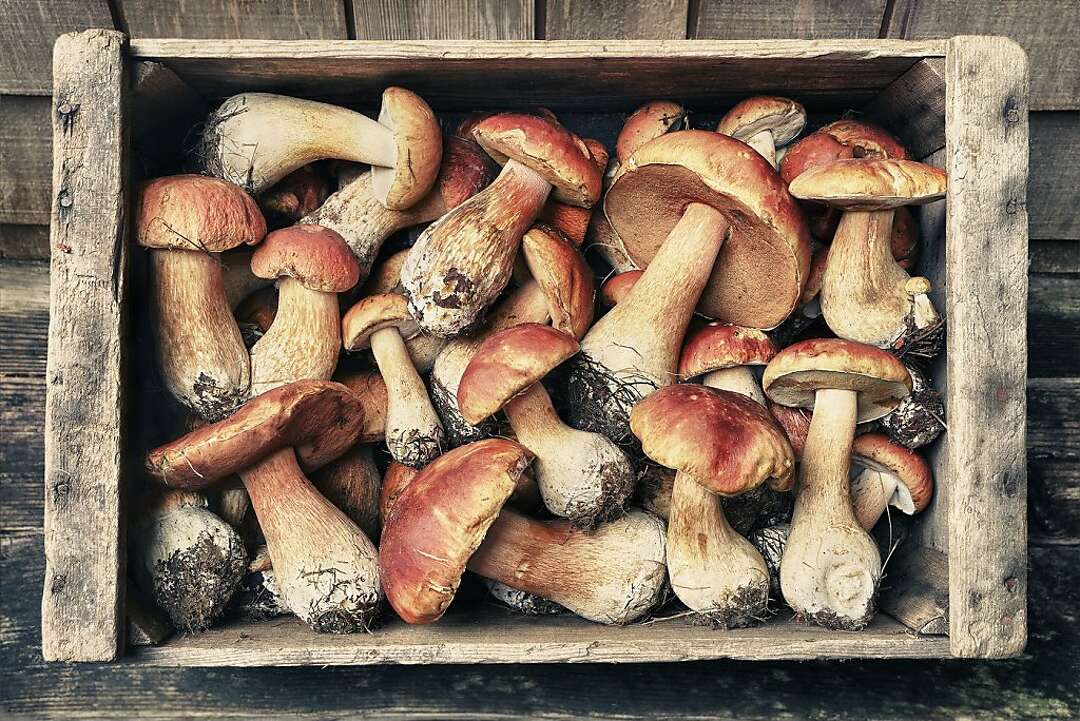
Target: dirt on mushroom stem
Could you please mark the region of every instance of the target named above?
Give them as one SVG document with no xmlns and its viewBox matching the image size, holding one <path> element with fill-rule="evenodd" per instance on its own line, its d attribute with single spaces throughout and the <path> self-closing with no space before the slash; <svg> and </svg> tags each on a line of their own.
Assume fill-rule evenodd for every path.
<svg viewBox="0 0 1080 721">
<path fill-rule="evenodd" d="M 189 633 L 206 630 L 221 616 L 239 584 L 247 564 L 246 554 L 237 536 L 237 543 L 223 549 L 208 531 L 201 531 L 192 546 L 175 550 L 167 559 L 158 559 L 152 573 L 154 598 L 176 627 Z"/>
</svg>

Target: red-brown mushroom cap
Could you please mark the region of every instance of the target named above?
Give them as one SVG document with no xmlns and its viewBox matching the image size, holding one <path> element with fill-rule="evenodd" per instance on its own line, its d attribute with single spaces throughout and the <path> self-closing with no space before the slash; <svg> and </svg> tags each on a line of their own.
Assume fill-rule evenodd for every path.
<svg viewBox="0 0 1080 721">
<path fill-rule="evenodd" d="M 813 414 L 809 409 L 785 406 L 768 400 L 768 409 L 781 427 L 789 441 L 793 450 L 796 460 L 801 460 Z"/>
<path fill-rule="evenodd" d="M 800 300 L 801 305 L 809 302 L 818 296 L 820 292 L 825 271 L 827 267 L 829 245 L 824 245 L 814 252 L 811 262 L 807 277 Z"/>
<path fill-rule="evenodd" d="M 900 207 L 895 210 L 892 233 L 890 240 L 890 249 L 893 257 L 901 268 L 907 270 L 914 266 L 919 256 L 920 230 L 919 225 L 911 211 L 906 207 Z"/>
<path fill-rule="evenodd" d="M 462 375 L 457 392 L 458 407 L 464 420 L 474 425 L 498 411 L 512 398 L 538 382 L 555 368 L 578 352 L 580 346 L 573 337 L 552 327 L 535 323 L 523 323 L 492 334 L 481 343 Z"/>
<path fill-rule="evenodd" d="M 561 126 L 544 118 L 524 114 L 504 113 L 481 120 L 472 129 L 474 139 L 501 165 L 512 159 L 536 172 L 552 185 L 552 198 L 573 205 L 592 208 L 601 195 L 601 175 L 588 148 L 582 140 Z"/>
<path fill-rule="evenodd" d="M 690 378 L 715 371 L 739 366 L 766 365 L 776 353 L 778 348 L 769 336 L 760 330 L 713 321 L 689 334 L 684 344 L 679 363 L 678 373 L 683 378 Z"/>
<path fill-rule="evenodd" d="M 717 132 L 733 137 L 744 142 L 758 133 L 767 130 L 772 131 L 776 145 L 784 145 L 796 138 L 806 125 L 806 112 L 802 104 L 788 98 L 773 96 L 755 96 L 743 100 L 730 109 L 723 117 L 716 128 Z"/>
<path fill-rule="evenodd" d="M 347 371 L 335 375 L 334 380 L 345 386 L 359 398 L 364 410 L 358 442 L 365 443 L 382 442 L 385 438 L 388 401 L 387 387 L 379 371 Z"/>
<path fill-rule="evenodd" d="M 439 457 L 416 476 L 399 495 L 382 533 L 379 555 L 380 574 L 388 600 L 400 617 L 409 623 L 431 623 L 441 617 L 453 599 L 469 559 L 482 542 L 488 530 L 514 491 L 518 478 L 532 460 L 532 454 L 520 444 L 503 439 L 487 439 L 457 448 Z"/>
<path fill-rule="evenodd" d="M 581 339 L 591 326 L 595 310 L 595 281 L 591 270 L 582 256 L 557 230 L 541 225 L 535 225 L 522 238 L 522 252 L 530 274 L 540 287 L 546 299 L 553 327 Z"/>
<path fill-rule="evenodd" d="M 389 209 L 404 210 L 416 204 L 431 190 L 437 177 L 442 159 L 442 133 L 437 119 L 428 104 L 413 92 L 399 87 L 388 87 L 383 91 L 379 122 L 393 132 L 397 161 L 394 167 L 372 166 L 372 188 L 376 197 Z"/>
<path fill-rule="evenodd" d="M 634 151 L 647 142 L 667 133 L 684 128 L 688 113 L 686 109 L 677 103 L 666 101 L 653 101 L 641 106 L 628 117 L 619 134 L 616 143 L 616 156 L 620 163 L 624 162 Z"/>
<path fill-rule="evenodd" d="M 238 186 L 220 179 L 198 175 L 179 175 L 159 178 L 144 183 L 139 189 L 135 213 L 136 242 L 145 247 L 219 253 L 245 244 L 256 245 L 266 236 L 266 223 L 255 201 Z"/>
<path fill-rule="evenodd" d="M 261 209 L 268 213 L 275 213 L 291 221 L 295 221 L 317 210 L 331 193 L 330 178 L 313 163 L 309 163 L 287 175 L 259 196 L 258 203 Z"/>
<path fill-rule="evenodd" d="M 401 295 L 393 292 L 364 297 L 348 310 L 342 320 L 342 335 L 344 347 L 351 351 L 361 350 L 370 346 L 371 336 L 378 331 L 394 327 L 405 341 L 419 334 L 419 327 L 408 309 L 408 301 Z"/>
<path fill-rule="evenodd" d="M 853 463 L 865 467 L 891 474 L 903 484 L 910 496 L 916 514 L 928 507 L 933 495 L 934 484 L 932 471 L 926 461 L 917 453 L 890 440 L 886 435 L 878 433 L 868 433 L 855 438 L 852 448 Z"/>
<path fill-rule="evenodd" d="M 231 416 L 219 422 L 203 426 L 173 441 L 148 452 L 145 467 L 150 476 L 172 487 L 203 487 L 246 468 L 282 448 L 295 447 L 302 466 L 310 471 L 341 455 L 357 441 L 363 424 L 364 408 L 358 397 L 343 385 L 329 381 L 304 380 L 281 386 L 253 398 Z"/>
<path fill-rule="evenodd" d="M 885 158 L 908 159 L 910 154 L 898 140 L 882 128 L 866 122 L 853 120 L 839 120 L 825 126 L 790 146 L 780 164 L 779 171 L 785 183 L 789 183 L 811 167 L 841 159 L 862 158 Z"/>
<path fill-rule="evenodd" d="M 600 302 L 607 307 L 613 307 L 618 303 L 629 293 L 640 278 L 644 271 L 638 270 L 632 270 L 615 274 L 603 283 L 600 292 Z"/>
<path fill-rule="evenodd" d="M 273 279 L 289 275 L 310 290 L 332 293 L 348 291 L 359 281 L 360 268 L 356 257 L 340 235 L 334 231 L 315 224 L 299 224 L 275 231 L 269 234 L 252 256 L 251 267 L 252 273 L 260 278 Z"/>
<path fill-rule="evenodd" d="M 770 164 L 752 148 L 728 136 L 708 131 L 690 130 L 666 134 L 642 146 L 622 165 L 605 197 L 604 211 L 630 259 L 638 268 L 646 268 L 691 202 L 710 205 L 725 216 L 730 228 L 698 307 L 705 316 L 748 327 L 771 328 L 782 322 L 796 307 L 810 262 L 810 235 L 801 211 Z"/>
<path fill-rule="evenodd" d="M 435 186 L 448 212 L 452 209 L 474 195 L 488 185 L 493 177 L 491 161 L 480 147 L 470 139 L 448 136 L 444 141 L 442 165 Z"/>
<path fill-rule="evenodd" d="M 796 343 L 780 351 L 767 366 L 762 381 L 763 389 L 768 397 L 778 403 L 791 407 L 814 408 L 816 390 L 827 389 L 858 391 L 858 423 L 878 419 L 890 412 L 911 392 L 912 382 L 910 374 L 901 361 L 891 354 L 876 347 L 840 339 L 811 339 Z"/>
<path fill-rule="evenodd" d="M 397 510 L 397 502 L 401 494 L 418 474 L 419 470 L 391 460 L 382 479 L 379 502 L 379 508 L 380 524 L 384 527 Z"/>
<path fill-rule="evenodd" d="M 790 445 L 782 430 L 766 409 L 756 402 L 737 393 L 691 384 L 676 384 L 653 392 L 633 408 L 630 418 L 631 429 L 641 442 L 644 453 L 656 462 L 685 473 L 710 491 L 724 495 L 736 495 L 752 489 L 767 481 L 776 491 L 791 488 L 793 480 L 794 458 Z"/>
<path fill-rule="evenodd" d="M 371 273 L 361 287 L 360 296 L 378 295 L 388 293 L 398 293 L 401 289 L 400 273 L 403 265 L 408 256 L 410 249 L 406 248 L 391 255 L 375 266 Z"/>
<path fill-rule="evenodd" d="M 790 193 L 795 197 L 849 210 L 874 211 L 908 205 L 923 204 L 944 198 L 947 188 L 947 173 L 931 165 L 908 160 L 885 159 L 881 160 L 841 160 L 816 166 L 799 175 L 789 186 Z"/>
</svg>

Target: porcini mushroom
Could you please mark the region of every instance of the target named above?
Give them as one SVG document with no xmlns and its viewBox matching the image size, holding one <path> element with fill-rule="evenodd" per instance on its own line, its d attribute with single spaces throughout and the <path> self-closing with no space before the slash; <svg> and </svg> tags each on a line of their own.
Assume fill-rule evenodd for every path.
<svg viewBox="0 0 1080 721">
<path fill-rule="evenodd" d="M 796 306 L 809 263 L 809 235 L 799 209 L 769 164 L 743 143 L 717 133 L 690 130 L 664 135 L 643 145 L 622 166 L 605 198 L 604 210 L 632 260 L 646 270 L 627 296 L 593 326 L 582 342 L 582 350 L 571 371 L 569 383 L 572 426 L 601 432 L 618 442 L 626 438 L 629 409 L 651 391 L 675 381 L 681 342 L 695 307 L 723 321 L 756 328 L 771 328 L 783 321 Z"/>
<path fill-rule="evenodd" d="M 355 351 L 370 347 L 386 384 L 388 397 L 385 440 L 392 457 L 398 462 L 415 467 L 423 467 L 441 452 L 445 441 L 443 427 L 432 405 L 426 388 L 409 357 L 404 340 L 419 334 L 420 330 L 410 313 L 405 298 L 399 294 L 389 293 L 363 298 L 347 312 L 342 322 L 342 334 L 346 350 Z"/>
<path fill-rule="evenodd" d="M 758 551 L 728 524 L 717 494 L 738 495 L 767 482 L 780 491 L 791 486 L 795 460 L 783 432 L 762 405 L 738 393 L 683 383 L 659 389 L 636 405 L 631 414 L 631 429 L 641 442 L 644 453 L 657 462 L 677 470 L 671 499 L 667 539 L 667 564 L 673 592 L 691 610 L 722 627 L 741 627 L 764 618 L 768 607 L 769 573 Z"/>
<path fill-rule="evenodd" d="M 288 174 L 265 192 L 258 197 L 259 206 L 271 221 L 280 220 L 290 224 L 315 211 L 325 202 L 330 193 L 330 178 L 313 164 L 307 164 Z"/>
<path fill-rule="evenodd" d="M 679 363 L 678 376 L 687 379 L 703 376 L 702 384 L 709 387 L 732 391 L 751 398 L 764 406 L 766 398 L 749 367 L 756 365 L 766 365 L 777 352 L 775 343 L 763 331 L 713 321 L 691 333 L 685 341 Z"/>
<path fill-rule="evenodd" d="M 572 336 L 546 325 L 527 323 L 507 328 L 488 337 L 481 344 L 461 377 L 457 392 L 458 407 L 465 421 L 474 425 L 502 409 L 506 415 L 518 441 L 535 456 L 534 467 L 544 504 L 555 515 L 571 519 L 579 526 L 592 527 L 621 513 L 634 484 L 633 467 L 624 452 L 603 435 L 572 429 L 560 419 L 540 380 L 579 350 L 578 344 Z"/>
<path fill-rule="evenodd" d="M 184 405 L 211 422 L 227 416 L 246 400 L 250 383 L 250 361 L 226 295 L 219 254 L 234 247 L 259 243 L 266 234 L 266 223 L 253 200 L 235 187 L 222 181 L 195 175 L 182 175 L 151 180 L 139 189 L 135 215 L 136 242 L 150 250 L 153 323 L 163 382 L 168 390 Z"/>
<path fill-rule="evenodd" d="M 387 597 L 397 613 L 408 623 L 430 623 L 439 619 L 452 601 L 466 567 L 484 577 L 557 602 L 582 617 L 604 623 L 628 623 L 648 613 L 660 601 L 665 586 L 663 523 L 648 514 L 634 511 L 591 532 L 577 530 L 566 520 L 543 522 L 529 519 L 504 507 L 532 455 L 519 444 L 503 439 L 487 439 L 454 449 L 437 459 L 412 480 L 401 495 L 383 530 L 379 561 Z"/>
<path fill-rule="evenodd" d="M 316 160 L 334 158 L 371 164 L 375 196 L 388 208 L 406 209 L 421 199 L 431 188 L 438 173 L 443 141 L 438 122 L 430 108 L 420 97 L 403 88 L 389 87 L 383 93 L 378 122 L 351 110 L 319 102 L 266 93 L 244 93 L 228 98 L 208 120 L 196 153 L 206 173 L 232 182 L 256 196 L 296 169 Z"/>
<path fill-rule="evenodd" d="M 904 365 L 894 356 L 875 347 L 838 339 L 813 339 L 789 346 L 776 355 L 764 371 L 763 387 L 770 400 L 789 407 L 814 408 L 799 470 L 792 527 L 781 565 L 781 582 L 785 600 L 801 616 L 827 628 L 853 630 L 864 628 L 873 618 L 877 588 L 881 573 L 881 560 L 876 543 L 859 524 L 852 511 L 849 490 L 850 457 L 856 422 L 874 420 L 890 412 L 911 390 L 911 379 Z"/>
<path fill-rule="evenodd" d="M 630 291 L 644 272 L 640 270 L 632 270 L 614 274 L 602 284 L 599 295 L 601 304 L 607 307 L 613 307 L 628 295 Z"/>
<path fill-rule="evenodd" d="M 758 152 L 776 169 L 777 165 L 776 151 L 778 147 L 786 145 L 796 139 L 805 127 L 807 117 L 805 109 L 800 103 L 787 98 L 772 96 L 756 96 L 742 100 L 730 109 L 719 122 L 716 131 L 744 142 Z"/>
<path fill-rule="evenodd" d="M 862 527 L 867 530 L 871 530 L 890 504 L 909 516 L 921 512 L 928 506 L 933 494 L 933 477 L 931 469 L 924 459 L 913 451 L 891 441 L 887 436 L 877 433 L 868 433 L 856 437 L 852 446 L 852 463 L 863 470 L 851 482 L 850 490 L 854 515 Z"/>
<path fill-rule="evenodd" d="M 617 163 L 621 165 L 639 148 L 646 143 L 664 134 L 686 128 L 688 112 L 682 105 L 669 101 L 653 101 L 640 106 L 627 118 L 617 138 L 615 147 Z"/>
<path fill-rule="evenodd" d="M 916 367 L 909 365 L 908 369 L 913 381 L 912 392 L 894 411 L 880 419 L 880 426 L 892 440 L 910 449 L 921 447 L 933 442 L 946 428 L 944 403 L 938 390 L 932 385 L 926 375 Z"/>
<path fill-rule="evenodd" d="M 341 510 L 371 539 L 377 539 L 379 532 L 379 499 L 381 488 L 381 477 L 374 459 L 372 445 L 359 442 L 343 455 L 312 474 L 311 479 L 316 489 Z"/>
<path fill-rule="evenodd" d="M 936 356 L 943 342 L 943 323 L 929 298 L 930 284 L 925 278 L 909 276 L 893 258 L 890 245 L 895 207 L 927 203 L 944 197 L 947 185 L 946 172 L 932 166 L 912 161 L 888 160 L 843 160 L 811 168 L 791 182 L 790 191 L 796 197 L 842 208 L 844 212 L 829 250 L 820 296 L 823 315 L 830 329 L 842 338 L 927 358 Z"/>
<path fill-rule="evenodd" d="M 583 142 L 564 128 L 543 118 L 520 114 L 500 114 L 482 120 L 471 129 L 475 140 L 504 168 L 492 184 L 439 219 L 420 236 L 402 268 L 401 279 L 413 314 L 422 328 L 438 336 L 456 336 L 477 326 L 482 313 L 507 286 L 521 238 L 536 218 L 549 194 L 562 202 L 590 208 L 598 199 L 601 188 L 600 173 Z"/>
<path fill-rule="evenodd" d="M 565 203 L 550 198 L 538 217 L 539 224 L 547 225 L 559 231 L 572 243 L 575 248 L 580 248 L 584 242 L 594 209 Z M 604 173 L 609 161 L 609 153 L 600 141 L 593 139 L 584 139 L 583 142 L 599 172 Z"/>
</svg>

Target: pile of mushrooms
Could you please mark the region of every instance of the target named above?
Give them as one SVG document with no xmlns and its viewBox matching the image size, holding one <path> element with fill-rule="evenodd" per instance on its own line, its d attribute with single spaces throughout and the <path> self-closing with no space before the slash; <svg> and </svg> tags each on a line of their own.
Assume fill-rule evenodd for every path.
<svg viewBox="0 0 1080 721">
<path fill-rule="evenodd" d="M 192 161 L 199 173 L 151 179 L 136 194 L 135 241 L 146 249 L 146 305 L 158 366 L 150 384 L 176 401 L 159 403 L 132 520 L 133 578 L 184 632 L 204 629 L 224 618 L 254 619 L 291 612 L 318 633 L 376 630 L 390 610 L 406 624 L 433 623 L 471 601 L 458 587 L 476 575 L 507 614 L 571 614 L 604 625 L 635 623 L 666 609 L 720 629 L 766 623 L 787 604 L 798 621 L 854 631 L 872 624 L 882 569 L 875 524 L 922 512 L 933 502 L 933 473 L 920 451 L 946 427 L 929 364 L 942 349 L 943 327 L 927 279 L 913 274 L 920 252 L 916 206 L 944 198 L 948 180 L 941 170 L 918 162 L 886 130 L 855 120 L 838 120 L 806 134 L 807 113 L 796 99 L 748 97 L 719 118 L 698 120 L 679 104 L 657 99 L 634 111 L 610 146 L 575 134 L 550 110 L 475 113 L 445 127 L 417 94 L 387 87 L 377 117 L 323 103 L 261 92 L 229 97 L 206 121 Z"/>
</svg>

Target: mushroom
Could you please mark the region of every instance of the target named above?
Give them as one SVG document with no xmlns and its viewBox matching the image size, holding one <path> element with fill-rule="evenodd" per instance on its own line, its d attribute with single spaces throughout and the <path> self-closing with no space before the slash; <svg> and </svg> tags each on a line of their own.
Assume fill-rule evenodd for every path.
<svg viewBox="0 0 1080 721">
<path fill-rule="evenodd" d="M 743 100 L 730 109 L 719 122 L 716 131 L 744 142 L 758 152 L 776 169 L 777 165 L 776 149 L 795 140 L 805 127 L 807 116 L 803 105 L 787 98 L 772 96 L 755 96 Z"/>
<path fill-rule="evenodd" d="M 403 491 L 384 528 L 379 558 L 386 595 L 394 609 L 407 623 L 430 623 L 439 619 L 452 601 L 466 567 L 479 575 L 556 602 L 584 618 L 603 623 L 629 623 L 647 614 L 661 601 L 665 587 L 663 522 L 637 510 L 592 531 L 577 530 L 568 520 L 536 521 L 504 507 L 532 456 L 522 445 L 503 439 L 487 439 L 449 451 L 420 472 Z"/>
<path fill-rule="evenodd" d="M 894 260 L 890 248 L 895 208 L 902 205 L 923 204 L 945 197 L 947 182 L 946 172 L 932 166 L 912 161 L 889 160 L 843 160 L 811 168 L 791 182 L 790 191 L 794 196 L 842 208 L 844 212 L 830 248 L 821 288 L 820 300 L 824 317 L 830 329 L 842 338 L 925 358 L 933 358 L 943 345 L 943 322 L 929 299 L 930 283 L 923 277 L 912 278 Z"/>
<path fill-rule="evenodd" d="M 254 291 L 237 304 L 233 312 L 245 345 L 249 349 L 255 345 L 270 328 L 277 313 L 278 301 L 278 294 L 276 288 L 269 286 Z"/>
<path fill-rule="evenodd" d="M 932 385 L 924 373 L 909 364 L 908 369 L 913 381 L 912 393 L 891 413 L 883 417 L 880 421 L 881 427 L 892 440 L 910 449 L 921 447 L 934 441 L 946 428 L 944 419 L 945 415 L 944 405 L 940 394 Z"/>
<path fill-rule="evenodd" d="M 423 467 L 441 452 L 445 439 L 442 425 L 432 405 L 425 386 L 408 355 L 404 340 L 418 334 L 420 330 L 410 313 L 405 298 L 395 292 L 363 298 L 347 312 L 342 322 L 342 332 L 346 350 L 355 351 L 370 347 L 386 384 L 388 398 L 385 441 L 394 460 L 413 467 Z"/>
<path fill-rule="evenodd" d="M 421 234 L 402 268 L 401 279 L 413 314 L 424 331 L 443 337 L 461 335 L 479 324 L 482 312 L 496 299 L 508 283 L 521 238 L 535 220 L 550 192 L 558 201 L 590 208 L 599 198 L 601 187 L 600 173 L 583 142 L 561 126 L 534 116 L 504 113 L 479 121 L 472 130 L 475 140 L 504 167 L 495 182 L 446 214 Z"/>
<path fill-rule="evenodd" d="M 359 442 L 343 455 L 311 475 L 311 479 L 316 489 L 343 512 L 371 539 L 377 539 L 379 534 L 379 499 L 381 487 L 381 478 L 374 459 L 372 445 Z"/>
<path fill-rule="evenodd" d="M 858 630 L 868 625 L 874 614 L 874 602 L 881 573 L 881 560 L 876 543 L 859 524 L 852 511 L 849 489 L 851 449 L 857 422 L 873 420 L 890 412 L 912 389 L 908 371 L 895 356 L 874 347 L 838 339 L 812 339 L 789 346 L 776 355 L 764 371 L 763 385 L 768 398 L 787 407 L 814 408 L 799 470 L 792 527 L 781 565 L 782 590 L 787 603 L 799 614 L 814 623 L 833 629 Z"/>
<path fill-rule="evenodd" d="M 337 294 L 353 287 L 359 279 L 359 265 L 339 234 L 317 225 L 295 225 L 269 234 L 252 258 L 252 272 L 262 278 L 280 278 L 278 286 L 278 309 L 272 325 L 251 350 L 252 392 L 255 396 L 281 384 L 302 379 L 329 379 L 334 372 L 341 347 L 341 322 Z"/>
<path fill-rule="evenodd" d="M 534 469 L 545 506 L 555 515 L 571 519 L 577 526 L 591 527 L 621 514 L 634 484 L 633 467 L 624 452 L 604 436 L 570 428 L 559 418 L 540 380 L 578 351 L 578 344 L 572 336 L 546 325 L 527 323 L 507 328 L 488 337 L 481 344 L 461 377 L 457 392 L 458 407 L 465 421 L 474 425 L 502 409 L 506 415 L 518 441 L 535 456 Z"/>
<path fill-rule="evenodd" d="M 886 509 L 890 504 L 909 516 L 921 512 L 928 506 L 933 494 L 933 477 L 931 469 L 924 459 L 913 451 L 891 441 L 887 436 L 877 433 L 868 433 L 855 438 L 852 447 L 852 463 L 863 470 L 851 482 L 850 490 L 854 515 L 861 526 L 868 531 L 872 529 Z"/>
<path fill-rule="evenodd" d="M 208 119 L 196 153 L 205 173 L 237 184 L 253 195 L 258 195 L 301 166 L 320 159 L 334 158 L 371 164 L 375 196 L 388 208 L 405 209 L 419 201 L 431 188 L 437 176 L 442 152 L 442 138 L 438 122 L 430 108 L 419 96 L 403 88 L 389 87 L 383 93 L 378 122 L 351 110 L 319 102 L 266 93 L 244 93 L 230 97 Z"/>
<path fill-rule="evenodd" d="M 262 621 L 279 616 L 292 614 L 281 595 L 281 591 L 275 575 L 267 548 L 264 544 L 256 550 L 255 555 L 249 564 L 239 590 L 235 596 L 231 605 L 242 617 L 253 620 Z"/>
<path fill-rule="evenodd" d="M 755 328 L 771 328 L 783 321 L 795 308 L 809 264 L 809 235 L 799 209 L 769 164 L 741 142 L 714 132 L 690 130 L 666 134 L 643 145 L 623 164 L 605 198 L 604 211 L 632 260 L 646 270 L 627 296 L 593 326 L 584 339 L 568 379 L 572 426 L 599 432 L 618 442 L 628 437 L 627 418 L 631 407 L 649 392 L 674 382 L 683 337 L 695 307 L 719 320 Z"/>
<path fill-rule="evenodd" d="M 628 295 L 643 273 L 641 270 L 631 270 L 615 274 L 603 283 L 599 295 L 601 304 L 609 308 L 613 307 Z"/>
<path fill-rule="evenodd" d="M 364 415 L 358 440 L 362 443 L 375 443 L 384 441 L 385 435 L 388 400 L 388 392 L 382 375 L 377 371 L 366 370 L 364 371 L 346 371 L 336 374 L 334 379 L 344 385 L 358 397 L 364 409 Z"/>
<path fill-rule="evenodd" d="M 488 158 L 474 142 L 450 136 L 444 143 L 442 164 L 434 187 L 414 205 L 404 209 L 388 209 L 376 195 L 373 179 L 375 170 L 368 170 L 333 194 L 320 207 L 304 217 L 300 222 L 317 224 L 340 233 L 360 262 L 361 278 L 367 277 L 385 240 L 400 230 L 436 220 L 489 184 L 492 176 Z"/>
<path fill-rule="evenodd" d="M 175 476 L 167 469 L 176 468 L 207 483 L 239 471 L 263 532 L 283 596 L 289 608 L 317 632 L 340 633 L 366 630 L 377 614 L 381 598 L 376 548 L 354 522 L 315 489 L 298 463 L 298 454 L 328 462 L 352 445 L 360 431 L 363 409 L 357 397 L 342 385 L 326 381 L 301 381 L 275 389 L 255 398 L 229 419 L 196 430 L 148 454 L 147 468 L 153 477 L 173 483 Z"/>
<path fill-rule="evenodd" d="M 330 193 L 330 179 L 312 163 L 301 167 L 287 175 L 258 197 L 258 203 L 261 210 L 272 220 L 283 220 L 286 224 L 290 224 L 315 211 L 325 202 Z"/>
<path fill-rule="evenodd" d="M 584 242 L 593 212 L 593 208 L 573 205 L 549 199 L 538 217 L 538 222 L 549 226 L 559 231 L 572 243 L 575 248 L 580 248 Z M 583 141 L 599 173 L 604 173 L 609 161 L 609 153 L 600 141 L 593 139 L 584 139 Z"/>
<path fill-rule="evenodd" d="M 685 342 L 679 362 L 678 372 L 680 377 L 686 379 L 702 376 L 702 385 L 735 392 L 748 397 L 764 406 L 767 400 L 749 366 L 756 365 L 765 366 L 778 351 L 774 343 L 763 331 L 713 321 L 691 333 Z"/>
<path fill-rule="evenodd" d="M 136 242 L 150 249 L 152 307 L 162 379 L 167 389 L 185 406 L 210 421 L 225 417 L 244 402 L 250 386 L 250 361 L 228 301 L 218 254 L 241 245 L 259 243 L 266 233 L 266 224 L 254 201 L 229 183 L 200 176 L 182 175 L 151 180 L 139 189 L 135 214 Z"/>
<path fill-rule="evenodd" d="M 659 389 L 637 404 L 631 414 L 631 427 L 645 454 L 657 462 L 676 470 L 668 523 L 666 559 L 673 592 L 690 610 L 715 624 L 726 628 L 750 625 L 767 614 L 769 572 L 757 550 L 727 523 L 718 495 L 738 495 L 767 482 L 779 491 L 791 487 L 794 465 L 793 453 L 782 431 L 762 405 L 738 393 L 689 384 L 680 384 Z"/>
</svg>

